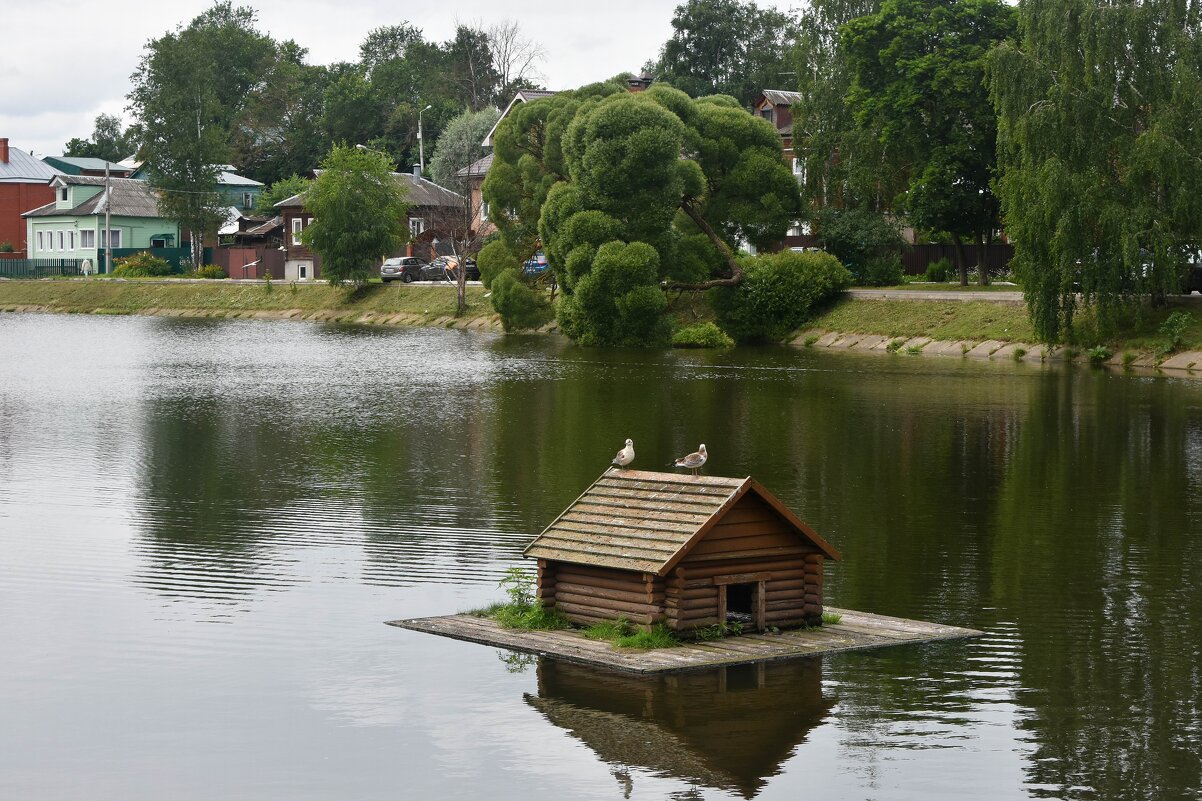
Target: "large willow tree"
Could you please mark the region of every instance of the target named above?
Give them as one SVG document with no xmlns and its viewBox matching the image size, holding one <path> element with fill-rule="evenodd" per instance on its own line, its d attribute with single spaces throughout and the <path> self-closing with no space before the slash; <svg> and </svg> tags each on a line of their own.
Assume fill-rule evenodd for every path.
<svg viewBox="0 0 1202 801">
<path fill-rule="evenodd" d="M 1000 192 L 1008 235 L 1016 247 L 1014 266 L 1020 276 L 1037 335 L 1052 342 L 1072 335 L 1074 317 L 1082 303 L 1094 310 L 1101 333 L 1115 325 L 1122 310 L 1141 300 L 1159 301 L 1179 283 L 1189 249 L 1202 241 L 1202 59 L 1202 9 L 1196 0 L 1026 0 L 1021 4 L 1018 41 L 999 46 L 991 56 L 988 82 L 998 116 Z"/>
</svg>

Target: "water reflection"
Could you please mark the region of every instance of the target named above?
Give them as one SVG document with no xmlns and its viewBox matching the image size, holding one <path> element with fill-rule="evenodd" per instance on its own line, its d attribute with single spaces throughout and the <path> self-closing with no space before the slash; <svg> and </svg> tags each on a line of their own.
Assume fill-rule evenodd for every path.
<svg viewBox="0 0 1202 801">
<path fill-rule="evenodd" d="M 640 770 L 754 798 L 813 729 L 824 721 L 836 703 L 823 695 L 821 658 L 769 664 L 749 665 L 654 677 L 632 676 L 544 658 L 537 665 L 537 694 L 526 694 L 523 698 L 552 724 L 569 732 L 609 764 L 624 798 L 630 798 Z"/>
</svg>

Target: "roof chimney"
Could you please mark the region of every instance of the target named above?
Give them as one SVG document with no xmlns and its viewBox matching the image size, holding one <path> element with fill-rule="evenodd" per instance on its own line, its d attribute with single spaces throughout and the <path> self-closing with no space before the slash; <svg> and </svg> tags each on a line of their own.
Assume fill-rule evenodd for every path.
<svg viewBox="0 0 1202 801">
<path fill-rule="evenodd" d="M 415 178 L 422 179 L 422 170 L 420 165 L 414 165 L 412 169 L 412 173 Z"/>
<path fill-rule="evenodd" d="M 0 164 L 5 164 L 9 163 L 9 142 L 8 138 L 0 138 Z"/>
</svg>

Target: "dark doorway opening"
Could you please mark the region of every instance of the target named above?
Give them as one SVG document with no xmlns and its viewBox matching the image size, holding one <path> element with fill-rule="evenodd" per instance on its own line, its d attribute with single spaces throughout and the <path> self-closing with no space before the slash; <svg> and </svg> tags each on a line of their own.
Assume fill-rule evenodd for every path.
<svg viewBox="0 0 1202 801">
<path fill-rule="evenodd" d="M 754 625 L 755 598 L 757 585 L 753 583 L 744 583 L 740 584 L 729 584 L 726 588 L 726 619 L 728 623 L 739 623 L 746 627 L 750 627 Z"/>
</svg>

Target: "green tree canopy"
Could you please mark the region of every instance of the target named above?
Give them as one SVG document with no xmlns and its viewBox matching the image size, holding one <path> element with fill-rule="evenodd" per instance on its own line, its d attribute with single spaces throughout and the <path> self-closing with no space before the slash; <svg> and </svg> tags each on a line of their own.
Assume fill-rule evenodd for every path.
<svg viewBox="0 0 1202 801">
<path fill-rule="evenodd" d="M 1017 41 L 1001 45 L 990 58 L 989 87 L 999 117 L 1000 193 L 1008 232 L 1015 249 L 1013 265 L 1020 276 L 1036 333 L 1050 343 L 1071 335 L 1080 300 L 1091 309 L 1104 333 L 1139 299 L 1157 299 L 1176 289 L 1189 251 L 1202 241 L 1202 125 L 1202 24 L 1196 4 L 1151 0 L 1118 3 L 1087 0 L 1033 0 L 1021 6 Z"/>
<path fill-rule="evenodd" d="M 393 173 L 391 160 L 383 153 L 353 146 L 335 146 L 322 164 L 322 171 L 305 195 L 305 207 L 315 218 L 302 232 L 302 243 L 323 257 L 321 268 L 325 278 L 334 285 L 346 282 L 362 284 L 374 273 L 374 268 L 381 258 L 396 251 L 406 240 L 408 229 L 406 225 L 407 209 L 404 189 Z"/>
<path fill-rule="evenodd" d="M 120 118 L 116 116 L 102 113 L 96 117 L 91 138 L 87 140 L 73 138 L 64 147 L 64 156 L 98 158 L 113 162 L 117 162 L 134 154 L 137 144 L 137 131 L 132 128 L 125 128 Z"/>
<path fill-rule="evenodd" d="M 255 29 L 255 12 L 247 7 L 234 7 L 228 2 L 218 2 L 187 25 L 150 42 L 133 77 L 134 85 L 129 96 L 141 133 L 140 154 L 149 166 L 151 184 L 160 192 L 160 213 L 179 222 L 190 234 L 194 264 L 200 265 L 204 237 L 221 222 L 224 203 L 215 188 L 219 165 L 229 162 L 231 132 L 249 97 L 261 90 L 277 55 L 275 42 Z"/>
<path fill-rule="evenodd" d="M 255 213 L 274 215 L 276 214 L 275 204 L 288 198 L 306 192 L 312 184 L 313 180 L 294 174 L 286 178 L 281 179 L 275 182 L 259 195 L 255 208 Z"/>
<path fill-rule="evenodd" d="M 435 183 L 461 194 L 466 194 L 470 188 L 470 180 L 456 175 L 459 171 L 487 155 L 489 151 L 481 143 L 495 124 L 500 114 L 496 108 L 487 108 L 478 112 L 466 111 L 449 122 L 438 139 L 437 148 L 429 162 L 430 177 Z"/>
<path fill-rule="evenodd" d="M 997 0 L 885 0 L 877 13 L 852 20 L 842 27 L 840 43 L 853 79 L 846 99 L 861 130 L 873 132 L 884 149 L 885 161 L 903 192 L 896 204 L 916 229 L 949 234 L 960 250 L 961 283 L 967 283 L 962 240 L 969 237 L 983 243 L 999 225 L 999 206 L 991 187 L 996 161 L 996 121 L 984 84 L 985 58 L 991 48 L 1015 32 L 1015 9 Z"/>
<path fill-rule="evenodd" d="M 657 81 L 669 83 L 695 97 L 712 94 L 729 94 L 748 106 L 762 90 L 792 83 L 789 64 L 789 47 L 795 32 L 793 20 L 789 16 L 774 9 L 762 9 L 755 3 L 736 0 L 689 0 L 676 7 L 672 21 L 673 34 L 662 47 L 654 69 Z"/>
</svg>

